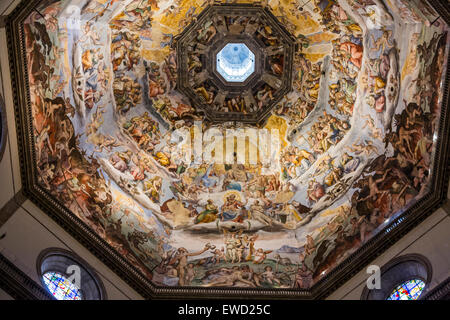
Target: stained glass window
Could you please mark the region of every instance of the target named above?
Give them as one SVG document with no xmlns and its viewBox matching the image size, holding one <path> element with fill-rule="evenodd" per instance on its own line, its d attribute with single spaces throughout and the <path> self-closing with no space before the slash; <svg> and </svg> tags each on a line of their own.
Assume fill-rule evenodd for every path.
<svg viewBox="0 0 450 320">
<path fill-rule="evenodd" d="M 72 283 L 64 276 L 56 272 L 48 272 L 43 275 L 43 280 L 49 291 L 57 300 L 81 300 L 82 298 L 79 288 Z"/>
<path fill-rule="evenodd" d="M 245 44 L 241 43 L 229 43 L 216 55 L 217 61 L 217 71 L 224 77 L 226 81 L 233 82 L 242 82 L 246 80 L 255 70 L 255 56 Z"/>
<path fill-rule="evenodd" d="M 417 300 L 423 291 L 425 287 L 425 283 L 422 281 L 417 279 L 413 279 L 403 283 L 395 288 L 391 294 L 387 299 L 388 300 Z"/>
</svg>

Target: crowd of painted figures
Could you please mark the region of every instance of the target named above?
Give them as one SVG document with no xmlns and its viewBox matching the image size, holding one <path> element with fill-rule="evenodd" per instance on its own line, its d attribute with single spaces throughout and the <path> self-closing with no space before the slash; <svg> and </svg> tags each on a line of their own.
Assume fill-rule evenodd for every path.
<svg viewBox="0 0 450 320">
<path fill-rule="evenodd" d="M 300 53 L 296 53 L 294 59 L 294 78 L 293 82 L 294 90 L 298 93 L 298 97 L 295 102 L 289 101 L 282 101 L 275 110 L 275 114 L 279 115 L 283 115 L 289 120 L 289 125 L 293 125 L 301 123 L 315 107 L 317 103 L 320 89 L 321 69 L 322 62 L 313 63 L 304 57 L 304 54 Z"/>
<path fill-rule="evenodd" d="M 86 224 L 98 235 L 136 266 L 143 273 L 151 277 L 147 264 L 156 256 L 147 246 L 143 254 L 136 253 L 144 249 L 136 247 L 140 234 L 136 230 L 127 234 L 123 232 L 125 217 L 132 216 L 137 217 L 129 209 L 114 201 L 111 191 L 110 183 L 105 179 L 99 163 L 94 156 L 95 152 L 110 151 L 119 145 L 116 138 L 100 133 L 99 129 L 103 123 L 104 106 L 98 105 L 102 96 L 107 90 L 111 71 L 104 60 L 105 52 L 102 52 L 98 35 L 87 23 L 83 35 L 74 41 L 87 49 L 80 53 L 81 61 L 75 79 L 73 100 L 66 96 L 67 91 L 63 90 L 66 84 L 63 75 L 62 55 L 64 51 L 61 47 L 67 39 L 67 33 L 61 32 L 55 41 L 54 37 L 58 27 L 47 25 L 56 20 L 56 15 L 60 10 L 59 5 L 49 7 L 42 11 L 45 20 L 38 15 L 32 14 L 24 27 L 27 43 L 27 61 L 30 66 L 28 76 L 30 87 L 36 150 L 36 165 L 38 172 L 38 181 L 61 203 Z M 86 112 L 90 114 L 90 121 L 86 124 L 85 133 L 76 135 L 72 121 L 77 113 L 84 116 Z M 93 153 L 89 155 L 78 147 L 82 136 L 95 147 Z M 141 227 L 145 230 L 145 241 L 153 241 L 159 237 L 141 223 Z M 77 95 L 83 103 L 77 100 Z"/>
<path fill-rule="evenodd" d="M 312 274 L 305 265 L 299 268 L 291 259 L 276 253 L 270 260 L 267 256 L 273 251 L 255 247 L 258 235 L 250 236 L 241 232 L 223 232 L 224 245 L 220 249 L 208 243 L 199 252 L 190 252 L 183 247 L 176 250 L 166 251 L 161 262 L 155 269 L 154 281 L 160 284 L 172 286 L 180 285 L 185 286 L 197 285 L 207 287 L 231 287 L 235 286 L 246 287 L 271 287 L 308 289 L 313 281 Z M 188 262 L 187 258 L 201 255 L 209 252 L 208 258 L 197 258 Z"/>
<path fill-rule="evenodd" d="M 373 46 L 370 51 L 376 52 L 380 51 L 379 58 L 369 60 L 367 66 L 367 76 L 365 80 L 367 79 L 367 88 L 369 88 L 369 94 L 366 98 L 367 103 L 379 113 L 385 112 L 386 102 L 386 85 L 388 76 L 391 66 L 391 59 L 395 58 L 395 56 L 389 54 L 396 44 L 390 43 L 391 39 L 390 34 L 393 31 L 383 31 L 382 36 L 376 41 L 372 36 Z"/>
<path fill-rule="evenodd" d="M 447 34 L 432 39 L 429 44 L 424 43 L 422 47 L 430 49 L 427 59 L 422 60 L 419 79 L 425 79 L 423 85 L 417 87 L 417 102 L 405 103 L 405 107 L 401 113 L 395 115 L 396 130 L 387 134 L 384 139 L 385 143 L 393 148 L 393 156 L 380 155 L 366 167 L 360 178 L 354 185 L 357 189 L 351 196 L 351 208 L 347 217 L 339 222 L 334 219 L 325 228 L 327 235 L 324 239 L 320 235 L 310 240 L 311 246 L 315 247 L 314 258 L 318 261 L 311 266 L 315 276 L 328 269 L 337 261 L 341 261 L 362 244 L 389 218 L 400 210 L 425 193 L 429 177 L 433 142 L 432 138 L 439 109 L 439 94 L 435 90 L 427 96 L 427 89 L 437 85 L 441 78 Z M 348 149 L 359 149 L 358 145 L 354 145 Z M 426 74 L 431 74 L 427 79 Z"/>
<path fill-rule="evenodd" d="M 331 20 L 327 20 L 327 28 L 332 29 L 333 33 L 338 28 L 345 28 L 349 32 L 344 36 L 332 41 L 333 49 L 331 57 L 332 70 L 332 77 L 334 81 L 329 85 L 329 98 L 328 102 L 331 108 L 339 114 L 347 119 L 353 115 L 353 110 L 356 99 L 357 91 L 357 79 L 362 63 L 363 54 L 362 35 L 362 31 L 358 25 L 339 7 L 333 6 L 330 12 L 331 16 Z M 331 22 L 332 26 L 329 25 Z"/>
<path fill-rule="evenodd" d="M 126 71 L 132 70 L 141 61 L 139 49 L 141 45 L 139 36 L 128 32 L 120 32 L 113 33 L 111 48 L 112 61 L 114 76 L 113 89 L 117 112 L 125 113 L 133 107 L 142 101 L 142 90 L 138 80 L 126 75 Z"/>
<path fill-rule="evenodd" d="M 177 145 L 163 129 L 164 120 L 171 128 L 190 127 L 193 120 L 201 118 L 187 101 L 176 96 L 177 61 L 170 34 L 163 34 L 161 46 L 165 56 L 160 64 L 142 56 L 143 39 L 152 39 L 153 21 L 155 14 L 171 17 L 180 14 L 176 5 L 160 10 L 155 1 L 139 1 L 125 8 L 126 13 L 110 20 L 111 46 L 104 46 L 95 21 L 117 9 L 118 1 L 90 1 L 81 12 L 88 15 L 79 37 L 56 24 L 63 2 L 57 2 L 32 14 L 24 25 L 28 77 L 35 144 L 38 183 L 132 264 L 156 283 L 173 286 L 310 288 L 313 283 L 360 247 L 381 228 L 384 222 L 425 194 L 431 174 L 433 139 L 439 114 L 439 89 L 444 65 L 447 34 L 437 32 L 426 41 L 417 33 L 413 38 L 412 59 L 407 59 L 406 67 L 416 71 L 404 99 L 394 111 L 392 125 L 384 129 L 376 115 L 386 115 L 390 92 L 385 89 L 399 78 L 396 74 L 389 80 L 397 46 L 391 29 L 379 27 L 378 33 L 368 33 L 364 43 L 362 29 L 335 1 L 315 0 L 314 14 L 322 15 L 321 26 L 324 30 L 338 35 L 331 43 L 329 81 L 322 89 L 324 61 L 312 62 L 304 52 L 295 53 L 293 103 L 285 98 L 274 114 L 285 119 L 290 129 L 301 125 L 318 105 L 321 89 L 330 94 L 323 101 L 327 106 L 303 132 L 305 144 L 297 145 L 289 141 L 280 152 L 280 174 L 264 171 L 262 165 L 205 163 L 194 165 L 183 162 L 182 157 L 172 158 Z M 313 208 L 335 185 L 362 165 L 364 170 L 355 179 L 347 194 L 348 201 L 328 210 L 331 217 L 317 229 L 302 230 L 298 247 L 266 248 L 268 231 L 289 232 L 310 221 Z M 139 210 L 134 200 L 141 192 L 166 221 L 179 219 L 178 212 L 186 212 L 189 226 L 214 229 L 215 237 L 202 236 L 204 248 L 197 251 L 171 245 L 172 230 L 147 211 Z M 208 45 L 217 31 L 212 22 L 200 31 L 188 65 L 193 76 L 202 68 L 198 44 Z M 351 129 L 351 119 L 358 104 L 368 106 L 362 109 L 363 133 L 361 139 L 345 145 L 341 143 Z M 251 112 L 243 97 L 226 97 L 218 111 Z M 258 26 L 256 36 L 268 46 L 278 46 L 278 41 L 265 26 Z M 272 87 L 264 86 L 253 94 L 258 109 L 272 96 Z M 214 103 L 217 93 L 208 81 L 196 88 L 206 101 Z M 300 187 L 297 180 L 314 165 L 313 172 L 304 181 L 306 191 L 303 200 L 294 199 Z M 247 20 L 224 17 L 228 28 L 245 29 Z M 180 26 L 189 24 L 199 12 L 192 6 L 183 16 Z M 356 11 L 375 3 L 370 0 L 353 0 L 348 2 Z M 283 67 L 278 59 L 272 59 L 271 72 L 276 76 Z M 247 230 L 238 232 L 216 227 L 228 223 Z M 339 145 L 344 149 L 335 157 L 328 154 Z M 69 55 L 64 49 L 71 40 L 75 49 Z M 67 70 L 68 57 L 72 57 L 73 70 Z M 260 225 L 265 232 L 253 232 L 255 225 Z M 217 232 L 223 240 L 222 246 L 217 243 Z M 109 95 L 114 96 L 114 104 L 108 103 Z"/>
<path fill-rule="evenodd" d="M 201 165 L 197 167 L 191 167 L 181 174 L 181 181 L 173 183 L 172 188 L 174 194 L 179 196 L 183 199 L 188 199 L 191 204 L 189 208 L 191 217 L 196 224 L 209 223 L 217 221 L 230 221 L 240 223 L 247 221 L 257 221 L 265 226 L 283 226 L 287 228 L 295 228 L 297 222 L 302 220 L 302 216 L 310 210 L 296 202 L 286 204 L 286 200 L 293 196 L 294 187 L 290 184 L 282 187 L 278 176 L 273 174 L 269 175 L 259 175 L 260 166 L 230 165 L 215 165 Z M 225 193 L 225 200 L 223 205 L 219 207 L 210 199 L 204 206 L 200 205 L 200 196 L 207 193 L 216 194 Z M 240 194 L 244 195 L 247 200 L 242 200 Z M 247 199 L 256 199 L 251 201 Z"/>
</svg>

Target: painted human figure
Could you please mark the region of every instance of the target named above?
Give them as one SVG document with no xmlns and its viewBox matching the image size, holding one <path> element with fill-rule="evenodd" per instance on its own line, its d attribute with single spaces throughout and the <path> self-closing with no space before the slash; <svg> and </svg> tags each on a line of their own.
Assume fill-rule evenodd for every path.
<svg viewBox="0 0 450 320">
<path fill-rule="evenodd" d="M 195 218 L 195 222 L 196 224 L 213 222 L 217 219 L 216 215 L 218 212 L 217 207 L 213 202 L 212 200 L 208 200 L 204 211 L 203 211 Z"/>
<path fill-rule="evenodd" d="M 233 194 L 232 194 L 227 197 L 225 204 L 222 207 L 221 220 L 224 221 L 234 220 L 239 217 L 241 211 L 245 204 L 237 200 L 235 195 Z"/>
<path fill-rule="evenodd" d="M 179 283 L 180 287 L 185 285 L 187 266 L 188 266 L 188 257 L 196 256 L 201 254 L 208 250 L 210 246 L 207 243 L 204 248 L 200 251 L 191 253 L 189 253 L 187 249 L 183 247 L 179 248 L 175 257 L 174 258 L 170 260 L 169 265 L 172 265 L 178 262 L 176 269 L 178 273 L 179 279 Z"/>
<path fill-rule="evenodd" d="M 264 280 L 272 285 L 275 283 L 279 285 L 281 285 L 281 284 L 280 280 L 276 277 L 271 266 L 266 266 L 264 270 L 265 270 L 261 275 L 262 279 L 264 279 Z"/>
<path fill-rule="evenodd" d="M 263 205 L 261 204 L 260 204 L 259 200 L 256 200 L 250 207 L 251 218 L 256 220 L 266 225 L 270 225 L 272 224 L 272 220 L 264 213 L 265 210 Z"/>
<path fill-rule="evenodd" d="M 363 55 L 363 50 L 362 46 L 354 44 L 355 43 L 349 42 L 345 42 L 340 45 L 340 49 L 344 51 L 350 55 L 349 61 L 352 63 L 359 69 L 361 68 Z"/>
<path fill-rule="evenodd" d="M 307 289 L 311 286 L 312 280 L 312 275 L 313 273 L 309 270 L 305 264 L 303 264 L 301 268 L 300 267 L 295 277 L 294 288 Z"/>
</svg>

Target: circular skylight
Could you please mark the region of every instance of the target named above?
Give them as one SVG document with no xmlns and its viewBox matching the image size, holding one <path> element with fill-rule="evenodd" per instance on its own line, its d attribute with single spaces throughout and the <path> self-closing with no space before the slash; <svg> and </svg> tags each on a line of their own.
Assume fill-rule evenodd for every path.
<svg viewBox="0 0 450 320">
<path fill-rule="evenodd" d="M 244 82 L 255 70 L 255 55 L 245 44 L 241 43 L 229 43 L 220 51 L 219 51 L 216 57 L 217 61 L 217 70 L 223 77 L 226 81 L 231 82 Z"/>
</svg>

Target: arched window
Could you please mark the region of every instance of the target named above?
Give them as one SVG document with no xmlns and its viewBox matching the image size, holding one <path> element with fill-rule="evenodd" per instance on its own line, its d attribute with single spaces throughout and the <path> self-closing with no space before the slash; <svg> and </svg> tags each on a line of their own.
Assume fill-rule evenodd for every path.
<svg viewBox="0 0 450 320">
<path fill-rule="evenodd" d="M 416 254 L 408 254 L 391 260 L 381 268 L 381 278 L 380 289 L 368 289 L 366 285 L 364 289 L 361 298 L 363 300 L 418 300 L 426 290 L 427 286 L 430 282 L 432 277 L 432 268 L 430 262 L 424 256 Z"/>
<path fill-rule="evenodd" d="M 0 160 L 1 162 L 6 146 L 7 134 L 6 113 L 4 101 L 1 95 L 0 96 Z"/>
<path fill-rule="evenodd" d="M 425 282 L 419 279 L 413 279 L 405 282 L 399 285 L 395 288 L 391 294 L 386 300 L 417 300 L 421 295 L 425 287 Z"/>
<path fill-rule="evenodd" d="M 102 283 L 98 276 L 86 262 L 71 252 L 66 250 L 55 248 L 51 248 L 43 251 L 40 255 L 37 262 L 37 271 L 43 285 L 57 300 L 99 300 L 106 299 L 105 291 Z"/>
</svg>

